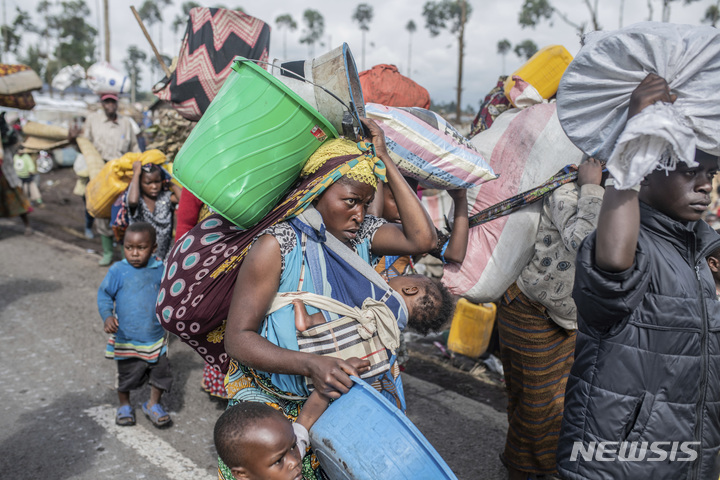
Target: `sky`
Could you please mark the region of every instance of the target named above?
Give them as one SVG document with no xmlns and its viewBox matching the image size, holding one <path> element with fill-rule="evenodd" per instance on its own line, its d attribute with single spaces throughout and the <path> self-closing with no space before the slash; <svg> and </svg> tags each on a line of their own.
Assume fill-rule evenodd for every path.
<svg viewBox="0 0 720 480">
<path fill-rule="evenodd" d="M 269 23 L 272 28 L 269 59 L 299 60 L 316 57 L 346 42 L 350 47 L 359 70 L 363 69 L 361 31 L 351 19 L 353 12 L 359 3 L 368 3 L 375 11 L 366 36 L 364 68 L 368 69 L 377 64 L 395 64 L 403 75 L 408 75 L 410 35 L 405 27 L 411 18 L 418 28 L 412 36 L 411 78 L 427 89 L 434 103 L 443 103 L 455 100 L 458 62 L 458 42 L 455 36 L 446 31 L 432 38 L 421 15 L 425 0 L 370 0 L 358 1 L 336 0 L 213 0 L 199 3 L 210 6 L 220 3 L 229 8 L 241 7 L 249 14 Z M 497 53 L 497 42 L 507 38 L 513 45 L 530 38 L 541 48 L 548 45 L 562 44 L 574 55 L 579 51 L 579 38 L 575 29 L 556 17 L 550 22 L 546 21 L 534 29 L 519 27 L 518 16 L 523 0 L 468 0 L 474 9 L 466 26 L 462 105 L 477 107 L 480 101 L 496 84 L 498 76 L 511 73 L 525 62 L 512 52 L 506 56 L 504 73 L 502 57 Z M 135 45 L 149 54 L 143 73 L 143 88 L 148 89 L 163 76 L 160 72 L 151 76 L 148 63 L 155 59 L 130 9 L 131 4 L 139 8 L 143 0 L 110 0 L 111 62 L 120 71 L 129 46 Z M 648 2 L 654 6 L 652 20 L 660 21 L 661 0 L 598 0 L 600 5 L 599 21 L 605 31 L 619 28 L 621 5 L 623 26 L 649 19 Z M 177 56 L 184 28 L 175 34 L 170 27 L 184 0 L 173 0 L 173 4 L 163 10 L 164 27 L 157 25 L 148 29 L 155 42 L 169 56 Z M 325 47 L 317 46 L 311 56 L 307 46 L 299 43 L 303 28 L 302 13 L 307 7 L 317 10 L 325 17 Z M 705 9 L 716 0 L 698 0 L 687 7 L 682 0 L 672 2 L 670 22 L 699 25 Z M 576 23 L 588 22 L 590 17 L 585 2 L 578 0 L 551 0 L 552 4 Z M 14 18 L 16 5 L 33 14 L 40 0 L 3 0 L 8 23 Z M 296 31 L 287 33 L 287 57 L 284 53 L 283 42 L 284 30 L 276 28 L 275 19 L 282 14 L 290 14 L 299 25 Z M 87 22 L 97 28 L 102 25 L 102 0 L 85 0 L 91 12 Z"/>
</svg>

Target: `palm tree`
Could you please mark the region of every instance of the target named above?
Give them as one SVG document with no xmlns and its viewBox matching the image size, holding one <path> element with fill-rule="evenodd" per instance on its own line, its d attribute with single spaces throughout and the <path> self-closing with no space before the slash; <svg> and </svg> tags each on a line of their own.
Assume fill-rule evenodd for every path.
<svg viewBox="0 0 720 480">
<path fill-rule="evenodd" d="M 172 0 L 145 0 L 145 1 L 138 11 L 138 13 L 143 21 L 149 26 L 156 24 L 159 25 L 158 49 L 161 53 L 163 48 L 162 34 L 163 20 L 162 10 L 163 8 L 172 4 Z"/>
<path fill-rule="evenodd" d="M 457 85 L 456 120 L 459 124 L 461 120 L 461 107 L 462 85 L 464 53 L 464 34 L 466 22 L 472 11 L 471 3 L 470 5 L 467 0 L 439 0 L 426 2 L 423 8 L 423 16 L 425 17 L 426 27 L 430 32 L 431 36 L 437 36 L 444 29 L 449 29 L 451 33 L 456 34 L 458 42 L 458 66 Z"/>
<path fill-rule="evenodd" d="M 283 29 L 283 58 L 287 60 L 286 34 L 288 30 L 293 31 L 297 30 L 297 24 L 294 20 L 290 14 L 285 14 L 277 17 L 275 21 L 278 27 Z"/>
<path fill-rule="evenodd" d="M 501 74 L 505 76 L 506 70 L 506 62 L 505 64 L 506 57 L 512 46 L 509 40 L 505 39 L 499 41 L 497 45 L 497 53 L 502 56 L 502 70 Z"/>
<path fill-rule="evenodd" d="M 706 10 L 705 15 L 702 21 L 705 23 L 710 23 L 714 27 L 716 27 L 718 22 L 720 19 L 720 0 L 716 1 L 715 5 L 710 5 Z"/>
<path fill-rule="evenodd" d="M 412 71 L 411 64 L 411 59 L 412 35 L 417 29 L 415 22 L 413 20 L 409 20 L 405 28 L 409 32 L 408 61 L 408 66 L 407 75 L 410 79 Z"/>
<path fill-rule="evenodd" d="M 309 57 L 313 57 L 314 45 L 320 39 L 321 39 L 324 33 L 324 18 L 319 11 L 312 9 L 306 9 L 303 14 L 303 20 L 307 27 L 304 31 L 304 36 L 300 39 L 300 43 L 308 44 Z"/>
<path fill-rule="evenodd" d="M 369 29 L 369 24 L 372 20 L 373 16 L 373 8 L 369 5 L 365 3 L 360 3 L 357 7 L 352 17 L 352 20 L 357 22 L 362 32 L 362 55 L 361 70 L 365 70 L 365 34 Z"/>
<path fill-rule="evenodd" d="M 185 1 L 181 6 L 182 14 L 177 15 L 173 21 L 171 25 L 173 32 L 177 34 L 180 29 L 185 27 L 188 21 L 189 14 L 190 14 L 190 9 L 203 6 L 199 3 L 194 1 Z"/>
</svg>

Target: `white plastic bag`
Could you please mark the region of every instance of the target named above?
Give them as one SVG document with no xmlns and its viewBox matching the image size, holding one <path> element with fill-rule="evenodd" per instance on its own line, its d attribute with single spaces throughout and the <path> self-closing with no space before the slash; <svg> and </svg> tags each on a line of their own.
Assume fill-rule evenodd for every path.
<svg viewBox="0 0 720 480">
<path fill-rule="evenodd" d="M 608 162 L 608 169 L 616 179 L 616 188 L 628 188 L 639 183 L 644 176 L 658 166 L 672 171 L 679 160 L 694 167 L 694 148 L 720 156 L 720 31 L 714 27 L 682 25 L 646 21 L 617 31 L 592 33 L 585 36 L 585 44 L 563 75 L 557 95 L 559 119 L 564 130 L 573 143 L 586 153 Z M 674 104 L 658 105 L 634 119 L 623 138 L 630 98 L 633 91 L 649 73 L 654 73 L 665 79 L 678 98 Z M 616 145 L 620 149 L 613 155 Z"/>
<path fill-rule="evenodd" d="M 62 91 L 68 88 L 77 80 L 84 79 L 86 75 L 84 68 L 78 64 L 73 65 L 69 65 L 62 68 L 55 76 L 52 80 L 52 85 L 53 89 Z"/>
<path fill-rule="evenodd" d="M 109 93 L 123 93 L 131 86 L 128 77 L 123 74 L 109 63 L 102 61 L 94 64 L 87 69 L 87 82 L 90 89 L 96 94 Z"/>
</svg>

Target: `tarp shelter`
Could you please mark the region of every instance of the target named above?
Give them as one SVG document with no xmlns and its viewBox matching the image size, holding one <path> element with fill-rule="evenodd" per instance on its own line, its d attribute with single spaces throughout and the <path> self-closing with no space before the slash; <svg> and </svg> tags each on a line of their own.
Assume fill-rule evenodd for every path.
<svg viewBox="0 0 720 480">
<path fill-rule="evenodd" d="M 409 78 L 400 74 L 396 66 L 392 65 L 380 64 L 360 73 L 359 76 L 365 102 L 394 107 L 418 107 L 426 109 L 430 109 L 430 96 L 427 90 Z"/>
</svg>

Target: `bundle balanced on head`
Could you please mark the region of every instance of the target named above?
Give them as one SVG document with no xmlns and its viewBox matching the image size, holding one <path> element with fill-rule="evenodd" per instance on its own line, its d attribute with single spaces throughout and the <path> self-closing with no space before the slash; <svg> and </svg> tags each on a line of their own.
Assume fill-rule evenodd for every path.
<svg viewBox="0 0 720 480">
<path fill-rule="evenodd" d="M 700 219 L 709 204 L 713 178 L 718 171 L 718 156 L 696 149 L 694 166 L 679 162 L 672 172 L 657 168 L 636 187 L 622 191 L 608 184 L 596 231 L 588 236 L 579 250 L 573 296 L 578 308 L 578 330 L 575 359 L 567 385 L 564 416 L 558 450 L 558 470 L 564 479 L 669 478 L 715 479 L 720 472 L 717 460 L 720 447 L 720 304 L 715 298 L 715 283 L 705 258 L 720 246 L 720 236 Z M 631 119 L 656 102 L 673 103 L 676 99 L 664 78 L 650 73 L 632 93 L 627 119 Z M 605 449 L 601 456 L 596 450 L 599 444 Z"/>
</svg>

